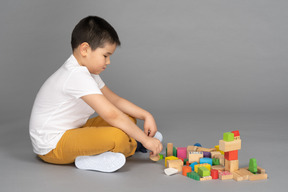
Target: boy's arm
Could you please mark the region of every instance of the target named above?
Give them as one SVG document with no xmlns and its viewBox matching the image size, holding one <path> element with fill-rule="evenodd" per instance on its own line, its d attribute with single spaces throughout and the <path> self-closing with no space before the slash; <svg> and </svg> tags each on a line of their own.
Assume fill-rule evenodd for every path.
<svg viewBox="0 0 288 192">
<path fill-rule="evenodd" d="M 141 108 L 127 100 L 121 97 L 116 94 L 106 86 L 104 86 L 101 90 L 101 91 L 106 98 L 114 105 L 120 110 L 124 113 L 129 115 L 138 119 L 144 120 L 144 130 L 145 134 L 150 136 L 152 137 L 156 134 L 157 130 L 157 126 L 153 116 L 147 111 Z"/>
<path fill-rule="evenodd" d="M 161 152 L 162 148 L 162 145 L 160 141 L 154 138 L 150 137 L 147 136 L 136 124 L 129 119 L 129 117 L 122 112 L 107 99 L 104 95 L 96 94 L 92 94 L 81 97 L 90 107 L 91 107 L 107 122 L 111 125 L 118 128 L 122 129 L 125 132 L 130 136 L 143 144 L 144 147 L 153 152 L 153 154 L 157 154 Z"/>
</svg>

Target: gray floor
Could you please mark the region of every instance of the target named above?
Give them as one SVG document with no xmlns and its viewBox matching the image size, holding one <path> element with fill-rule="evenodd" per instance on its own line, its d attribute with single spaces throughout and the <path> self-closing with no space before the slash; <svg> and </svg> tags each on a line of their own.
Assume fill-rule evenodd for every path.
<svg viewBox="0 0 288 192">
<path fill-rule="evenodd" d="M 240 167 L 248 166 L 249 158 L 256 158 L 259 166 L 267 170 L 268 176 L 268 180 L 251 182 L 247 181 L 237 182 L 232 180 L 226 181 L 215 180 L 202 182 L 198 182 L 181 175 L 167 176 L 163 173 L 164 167 L 163 161 L 159 162 L 154 162 L 150 161 L 147 154 L 137 154 L 132 157 L 127 159 L 126 165 L 118 171 L 112 174 L 89 171 L 78 170 L 72 165 L 63 166 L 47 164 L 41 161 L 34 155 L 32 151 L 28 133 L 28 119 L 19 120 L 8 124 L 1 124 L 0 135 L 0 192 L 29 191 L 29 192 L 38 191 L 111 191 L 175 191 L 180 187 L 182 191 L 193 190 L 212 191 L 251 191 L 254 189 L 261 191 L 268 191 L 286 189 L 286 178 L 287 167 L 285 162 L 288 157 L 287 152 L 283 151 L 288 147 L 287 135 L 288 137 L 288 131 L 287 127 L 288 123 L 287 114 L 278 113 L 270 114 L 229 113 L 225 114 L 219 113 L 213 113 L 209 114 L 205 113 L 173 113 L 159 114 L 155 114 L 157 120 L 159 129 L 164 134 L 164 146 L 169 142 L 173 142 L 174 146 L 181 147 L 192 145 L 197 142 L 201 143 L 203 147 L 214 147 L 222 137 L 223 132 L 239 129 L 242 141 L 242 148 L 239 152 L 239 161 Z"/>
</svg>

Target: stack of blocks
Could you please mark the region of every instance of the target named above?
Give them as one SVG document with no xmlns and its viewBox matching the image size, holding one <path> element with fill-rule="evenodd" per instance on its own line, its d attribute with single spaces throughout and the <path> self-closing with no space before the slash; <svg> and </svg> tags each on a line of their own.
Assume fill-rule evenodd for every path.
<svg viewBox="0 0 288 192">
<path fill-rule="evenodd" d="M 172 168 L 177 172 L 192 179 L 201 181 L 215 179 L 225 180 L 229 179 L 233 179 L 237 181 L 248 180 L 258 180 L 267 179 L 267 175 L 265 172 L 265 170 L 257 166 L 256 159 L 250 159 L 249 167 L 239 169 L 238 150 L 242 149 L 241 148 L 241 141 L 239 131 L 225 132 L 223 135 L 223 139 L 219 140 L 219 144 L 213 148 L 204 148 L 198 143 L 193 146 L 175 148 L 172 143 L 168 143 L 166 150 L 165 167 Z"/>
</svg>

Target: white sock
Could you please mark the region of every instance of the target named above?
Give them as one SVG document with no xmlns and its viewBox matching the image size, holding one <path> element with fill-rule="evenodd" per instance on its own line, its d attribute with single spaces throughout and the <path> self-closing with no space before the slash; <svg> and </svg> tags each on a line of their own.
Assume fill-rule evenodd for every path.
<svg viewBox="0 0 288 192">
<path fill-rule="evenodd" d="M 113 172 L 119 169 L 124 165 L 126 161 L 126 157 L 121 153 L 108 152 L 104 152 L 104 153 L 98 155 L 92 156 L 80 156 L 76 157 L 75 162 L 75 166 L 80 169 L 89 170 L 93 170 L 103 172 Z"/>
</svg>

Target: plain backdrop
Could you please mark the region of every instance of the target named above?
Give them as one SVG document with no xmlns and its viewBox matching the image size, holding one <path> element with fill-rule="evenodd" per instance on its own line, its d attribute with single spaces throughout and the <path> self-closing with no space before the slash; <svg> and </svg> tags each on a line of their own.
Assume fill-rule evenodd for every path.
<svg viewBox="0 0 288 192">
<path fill-rule="evenodd" d="M 250 144 L 255 144 L 254 148 L 247 148 L 245 160 L 256 151 L 263 159 L 265 165 L 272 171 L 272 163 L 280 150 L 279 145 L 287 148 L 288 86 L 288 67 L 287 63 L 288 37 L 287 12 L 288 0 L 118 0 L 11 0 L 0 2 L 0 112 L 2 162 L 10 162 L 10 167 L 15 160 L 18 175 L 25 175 L 29 170 L 21 171 L 24 166 L 32 168 L 35 163 L 42 168 L 47 165 L 35 159 L 30 159 L 32 155 L 28 132 L 29 117 L 36 94 L 46 79 L 60 67 L 71 54 L 70 40 L 71 32 L 79 20 L 89 15 L 96 15 L 104 18 L 116 29 L 122 43 L 111 58 L 111 64 L 101 76 L 107 86 L 119 95 L 133 102 L 154 114 L 163 132 L 169 140 L 184 145 L 189 144 L 188 137 L 201 138 L 210 145 L 217 142 L 222 133 L 231 129 L 241 129 L 241 133 L 249 138 Z M 15 180 L 5 164 L 1 163 L 2 176 L 6 174 L 5 189 L 9 190 Z M 274 175 L 284 179 L 280 168 Z M 24 180 L 22 186 L 30 186 L 29 182 Z M 267 151 L 272 151 L 272 145 L 275 150 L 271 156 Z M 30 173 L 32 180 L 38 177 Z M 23 158 L 28 165 L 21 164 Z M 58 170 L 67 168 L 53 167 Z M 199 129 L 190 129 L 191 125 Z M 65 171 L 57 174 L 63 175 Z M 217 133 L 217 138 L 212 139 Z"/>
</svg>

